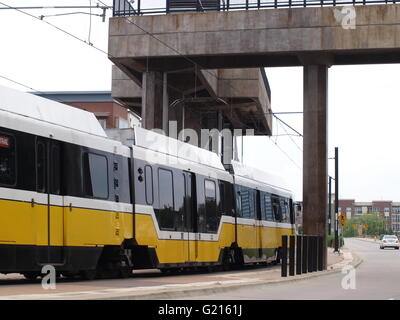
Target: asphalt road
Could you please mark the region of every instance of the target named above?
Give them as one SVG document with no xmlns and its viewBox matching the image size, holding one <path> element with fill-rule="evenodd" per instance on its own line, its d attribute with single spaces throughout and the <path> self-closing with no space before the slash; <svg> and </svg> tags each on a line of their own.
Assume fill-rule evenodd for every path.
<svg viewBox="0 0 400 320">
<path fill-rule="evenodd" d="M 365 300 L 369 299 L 388 300 L 400 300 L 400 250 L 388 249 L 380 250 L 377 243 L 368 242 L 364 240 L 346 239 L 345 246 L 362 258 L 363 262 L 359 267 L 355 269 L 355 283 L 349 279 L 349 273 L 337 273 L 329 275 L 317 277 L 305 280 L 291 282 L 283 284 L 259 286 L 253 288 L 249 287 L 228 292 L 213 294 L 213 295 L 190 297 L 189 299 L 207 300 L 214 299 L 219 299 L 224 300 L 228 299 L 275 300 L 290 300 L 294 299 L 317 300 Z M 350 284 L 355 284 L 355 289 L 351 288 Z M 341 287 L 343 282 L 348 289 Z M 347 276 L 346 280 L 342 279 Z"/>
</svg>

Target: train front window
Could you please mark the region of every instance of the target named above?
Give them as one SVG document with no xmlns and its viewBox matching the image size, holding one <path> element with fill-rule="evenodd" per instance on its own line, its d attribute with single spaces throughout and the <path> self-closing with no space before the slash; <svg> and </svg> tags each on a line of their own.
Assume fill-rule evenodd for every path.
<svg viewBox="0 0 400 320">
<path fill-rule="evenodd" d="M 0 185 L 6 185 L 10 186 L 15 185 L 16 181 L 16 159 L 15 144 L 15 140 L 12 136 L 0 134 Z"/>
</svg>

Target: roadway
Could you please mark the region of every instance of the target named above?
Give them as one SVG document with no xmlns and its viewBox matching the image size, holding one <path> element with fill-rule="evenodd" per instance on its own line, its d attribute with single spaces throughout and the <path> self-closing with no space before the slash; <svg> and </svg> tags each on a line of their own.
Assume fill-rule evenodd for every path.
<svg viewBox="0 0 400 320">
<path fill-rule="evenodd" d="M 355 271 L 355 289 L 348 289 L 346 290 L 342 288 L 342 281 L 346 274 L 336 273 L 299 281 L 270 285 L 243 288 L 229 292 L 218 293 L 205 296 L 196 296 L 188 298 L 202 300 L 219 299 L 223 300 L 227 299 L 240 300 L 244 299 L 259 300 L 291 300 L 295 299 L 314 300 L 398 300 L 400 299 L 400 250 L 388 249 L 380 250 L 378 244 L 366 240 L 346 239 L 345 246 L 362 258 L 363 262 Z"/>
<path fill-rule="evenodd" d="M 355 280 L 356 289 L 344 290 L 341 285 L 344 274 L 338 273 L 333 273 L 296 281 L 280 282 L 264 285 L 259 284 L 247 286 L 237 289 L 226 289 L 222 291 L 209 292 L 203 296 L 197 296 L 195 292 L 185 295 L 185 299 L 211 300 L 209 299 L 234 300 L 249 299 L 253 300 L 268 299 L 278 300 L 295 299 L 400 299 L 400 250 L 387 249 L 380 250 L 378 244 L 364 240 L 346 239 L 345 246 L 361 258 L 363 262 L 355 271 Z M 32 281 L 25 280 L 19 275 L 14 274 L 0 277 L 0 299 L 94 299 L 111 297 L 110 293 L 122 297 L 131 290 L 143 292 L 149 289 L 166 290 L 176 289 L 178 286 L 184 288 L 198 282 L 208 283 L 213 286 L 220 281 L 251 281 L 260 276 L 274 278 L 279 272 L 279 267 L 257 267 L 234 271 L 211 273 L 190 273 L 175 275 L 162 275 L 158 270 L 136 271 L 129 279 L 106 279 L 91 281 L 72 280 L 63 279 L 57 280 L 57 290 L 43 290 L 40 280 Z M 169 295 L 162 295 L 160 299 L 167 299 Z"/>
</svg>

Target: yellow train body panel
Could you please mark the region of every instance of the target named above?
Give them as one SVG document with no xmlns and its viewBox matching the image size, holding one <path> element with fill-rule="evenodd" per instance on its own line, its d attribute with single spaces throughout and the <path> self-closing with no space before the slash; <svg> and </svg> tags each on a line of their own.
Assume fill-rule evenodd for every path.
<svg viewBox="0 0 400 320">
<path fill-rule="evenodd" d="M 223 223 L 220 234 L 218 235 L 213 235 L 214 241 L 199 240 L 197 241 L 189 240 L 159 239 L 152 215 L 142 214 L 135 214 L 135 238 L 138 244 L 150 247 L 155 249 L 159 263 L 164 264 L 169 264 L 193 262 L 217 262 L 220 256 L 221 249 L 231 246 L 235 239 L 235 225 L 231 223 Z M 294 230 L 279 228 L 242 225 L 238 225 L 238 244 L 242 249 L 273 248 L 278 248 L 281 244 L 281 236 L 294 234 Z M 180 232 L 183 236 L 185 232 Z"/>
<path fill-rule="evenodd" d="M 41 204 L 32 204 L 27 202 L 6 200 L 0 200 L 0 206 L 2 214 L 0 214 L 0 244 L 30 245 L 45 246 L 49 245 L 54 246 L 69 246 L 120 245 L 126 239 L 131 239 L 133 236 L 133 215 L 130 213 L 123 213 L 88 209 L 64 207 L 58 206 L 50 206 L 50 242 L 49 244 L 48 219 L 48 206 Z"/>
<path fill-rule="evenodd" d="M 0 200 L 0 206 L 1 210 L 0 219 L 0 244 L 37 245 L 47 245 L 48 241 L 47 224 L 48 209 L 47 205 L 35 205 L 32 207 L 31 203 L 19 201 Z"/>
<path fill-rule="evenodd" d="M 133 218 L 132 214 L 89 209 L 75 208 L 71 210 L 67 207 L 64 208 L 65 230 L 65 246 L 82 246 L 105 245 L 120 245 L 125 239 L 129 239 L 133 237 Z"/>
</svg>

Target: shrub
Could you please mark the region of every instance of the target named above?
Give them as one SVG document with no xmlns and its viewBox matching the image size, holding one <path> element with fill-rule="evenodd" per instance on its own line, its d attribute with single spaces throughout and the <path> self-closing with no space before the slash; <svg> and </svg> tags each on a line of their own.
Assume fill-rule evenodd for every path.
<svg viewBox="0 0 400 320">
<path fill-rule="evenodd" d="M 333 249 L 334 245 L 334 238 L 335 238 L 334 234 L 332 234 L 327 236 L 327 245 L 328 247 L 332 247 Z M 343 236 L 339 236 L 339 247 L 342 247 L 344 244 L 344 240 Z"/>
</svg>

